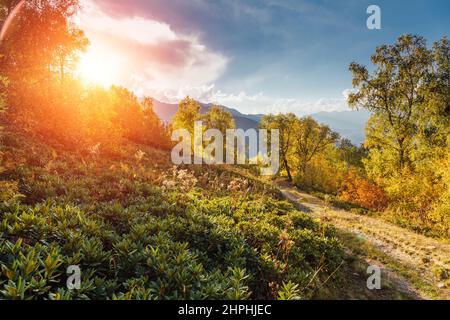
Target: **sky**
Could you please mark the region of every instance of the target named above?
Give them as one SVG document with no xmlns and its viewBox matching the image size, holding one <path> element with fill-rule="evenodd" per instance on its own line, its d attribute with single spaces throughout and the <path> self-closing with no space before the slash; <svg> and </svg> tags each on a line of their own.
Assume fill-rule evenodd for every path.
<svg viewBox="0 0 450 320">
<path fill-rule="evenodd" d="M 88 36 L 91 44 L 84 58 L 85 63 L 106 75 L 111 83 L 124 86 L 132 90 L 139 96 L 151 96 L 161 101 L 175 103 L 187 95 L 206 103 L 216 103 L 237 109 L 242 112 L 251 114 L 289 112 L 302 115 L 325 111 L 349 111 L 346 98 L 352 87 L 348 65 L 354 61 L 370 66 L 370 57 L 379 44 L 392 43 L 403 33 L 414 33 L 424 36 L 430 44 L 445 35 L 450 36 L 450 0 L 370 0 L 152 0 L 82 0 L 82 10 L 75 20 Z M 381 8 L 381 30 L 368 30 L 366 23 L 368 17 L 367 8 L 373 4 Z"/>
</svg>

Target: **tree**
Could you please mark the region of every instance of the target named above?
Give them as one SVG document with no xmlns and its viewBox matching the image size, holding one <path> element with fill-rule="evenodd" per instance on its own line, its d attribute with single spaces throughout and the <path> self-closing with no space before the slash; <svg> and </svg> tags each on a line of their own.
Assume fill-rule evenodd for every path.
<svg viewBox="0 0 450 320">
<path fill-rule="evenodd" d="M 224 160 L 224 155 L 226 154 L 227 146 L 225 142 L 228 129 L 235 129 L 236 127 L 234 119 L 231 113 L 222 107 L 216 105 L 212 105 L 205 114 L 200 117 L 203 122 L 203 128 L 205 132 L 203 139 L 203 155 L 206 162 L 222 163 Z"/>
<path fill-rule="evenodd" d="M 289 181 L 293 180 L 291 171 L 290 156 L 294 143 L 294 134 L 295 126 L 297 119 L 295 115 L 291 113 L 287 114 L 271 115 L 264 116 L 261 121 L 260 128 L 269 130 L 274 129 L 279 129 L 279 140 L 281 164 L 281 169 L 285 170 L 288 176 Z"/>
<path fill-rule="evenodd" d="M 194 125 L 195 121 L 197 121 L 201 119 L 200 111 L 201 107 L 199 103 L 189 97 L 187 97 L 179 103 L 179 108 L 173 119 L 173 127 L 176 131 L 176 129 L 184 129 L 188 130 L 191 134 L 192 137 L 194 133 Z"/>
<path fill-rule="evenodd" d="M 326 150 L 331 145 L 337 142 L 340 135 L 332 131 L 328 126 L 319 124 L 311 117 L 307 117 L 298 120 L 294 128 L 295 145 L 294 149 L 294 153 L 299 164 L 300 174 L 305 175 L 308 163 L 316 156 Z"/>
<path fill-rule="evenodd" d="M 344 161 L 348 167 L 354 166 L 352 167 L 363 168 L 363 159 L 367 157 L 367 150 L 362 146 L 358 147 L 354 145 L 350 140 L 346 138 L 342 138 L 339 142 L 338 147 L 337 145 L 340 156 L 340 159 Z"/>
<path fill-rule="evenodd" d="M 106 89 L 92 87 L 87 88 L 73 76 L 73 71 L 80 53 L 86 49 L 88 42 L 83 32 L 70 23 L 79 8 L 79 0 L 28 0 L 21 3 L 20 9 L 5 34 L 0 49 L 0 64 L 2 72 L 8 77 L 10 84 L 6 95 L 8 110 L 2 118 L 9 128 L 57 142 L 67 147 L 74 147 L 82 149 L 94 145 L 114 145 L 126 138 L 135 142 L 164 148 L 169 146 L 168 131 L 153 111 L 151 99 L 146 98 L 141 102 L 131 91 L 118 87 Z M 0 13 L 5 17 L 17 5 L 18 1 L 0 0 Z"/>
<path fill-rule="evenodd" d="M 4 111 L 5 111 L 6 106 L 5 97 L 5 88 L 7 84 L 7 82 L 6 78 L 5 78 L 0 75 L 0 116 L 2 116 Z M 3 119 L 1 119 L 0 124 L 0 131 L 1 133 L 2 125 Z"/>
<path fill-rule="evenodd" d="M 71 27 L 66 29 L 62 24 L 58 33 L 59 43 L 55 49 L 55 58 L 59 65 L 58 66 L 59 70 L 60 80 L 63 84 L 65 81 L 65 76 L 67 72 L 72 72 L 75 70 L 77 62 L 79 61 L 79 55 L 84 52 L 89 44 L 88 40 L 85 36 L 84 32 L 76 28 Z"/>
<path fill-rule="evenodd" d="M 147 143 L 149 143 L 155 146 L 165 149 L 170 147 L 170 141 L 168 129 L 161 121 L 155 112 L 153 108 L 153 99 L 149 97 L 144 97 L 142 104 L 142 111 L 144 127 L 145 134 Z"/>
<path fill-rule="evenodd" d="M 0 68 L 10 82 L 7 97 L 8 110 L 5 116 L 12 127 L 24 131 L 33 131 L 40 134 L 54 134 L 61 137 L 70 131 L 74 134 L 78 132 L 74 127 L 78 120 L 78 112 L 77 104 L 79 97 L 78 84 L 71 77 L 67 77 L 68 72 L 72 70 L 77 57 L 87 44 L 84 34 L 69 22 L 79 8 L 78 0 L 30 0 L 25 2 L 7 32 L 0 48 Z M 60 88 L 62 80 L 66 83 L 65 88 Z M 9 11 L 7 2 L 4 10 Z"/>
<path fill-rule="evenodd" d="M 445 36 L 441 40 L 434 43 L 432 51 L 433 63 L 431 75 L 430 73 L 426 85 L 431 96 L 430 99 L 433 104 L 433 114 L 441 115 L 440 119 L 446 120 L 447 125 L 450 120 L 449 115 L 450 117 L 450 42 Z"/>
<path fill-rule="evenodd" d="M 369 157 L 363 161 L 368 176 L 385 190 L 390 200 L 389 210 L 396 220 L 417 230 L 445 234 L 450 228 L 448 214 L 448 175 L 444 174 L 448 171 L 450 132 L 449 102 L 450 98 L 450 46 L 446 36 L 435 43 L 429 50 L 423 37 L 412 35 L 405 35 L 400 37 L 394 45 L 385 45 L 378 47 L 371 59 L 376 68 L 371 75 L 364 66 L 354 63 L 349 67 L 353 74 L 353 82 L 356 92 L 349 97 L 349 104 L 355 108 L 366 108 L 372 113 L 366 128 L 367 136 L 366 145 L 369 149 Z"/>
<path fill-rule="evenodd" d="M 449 142 L 447 140 L 450 135 L 450 46 L 450 42 L 445 36 L 442 39 L 434 43 L 431 53 L 432 59 L 431 72 L 429 72 L 422 87 L 422 91 L 425 97 L 425 110 L 427 110 L 418 121 L 419 130 L 421 140 L 425 143 L 425 147 L 434 145 L 445 149 Z"/>
<path fill-rule="evenodd" d="M 367 127 L 367 147 L 371 147 L 371 153 L 380 158 L 386 157 L 393 160 L 393 170 L 401 171 L 405 167 L 411 167 L 413 160 L 412 150 L 417 142 L 416 138 L 418 133 L 417 122 L 423 114 L 424 95 L 421 86 L 429 71 L 431 60 L 431 56 L 426 46 L 426 41 L 421 36 L 405 35 L 399 38 L 395 45 L 383 45 L 377 48 L 375 54 L 371 57 L 376 69 L 371 76 L 366 67 L 355 63 L 350 64 L 350 70 L 353 75 L 353 85 L 357 91 L 349 96 L 349 104 L 354 108 L 365 108 L 372 112 L 372 116 Z"/>
<path fill-rule="evenodd" d="M 125 138 L 138 143 L 145 143 L 145 136 L 144 115 L 142 107 L 139 102 L 138 99 L 134 93 L 123 87 L 113 86 L 111 89 L 114 99 L 114 104 L 113 108 L 114 112 L 114 116 L 113 120 L 114 124 L 122 128 L 123 136 Z"/>
<path fill-rule="evenodd" d="M 216 129 L 223 133 L 224 139 L 225 137 L 227 129 L 234 129 L 236 126 L 235 121 L 231 113 L 227 111 L 222 107 L 214 105 L 203 115 L 202 119 L 207 130 L 208 129 Z"/>
<path fill-rule="evenodd" d="M 1 62 L 1 66 L 11 81 L 23 83 L 32 79 L 35 84 L 46 79 L 58 77 L 63 81 L 66 73 L 74 68 L 77 57 L 80 52 L 84 51 L 89 43 L 83 32 L 70 22 L 70 18 L 74 16 L 79 8 L 79 0 L 28 0 L 25 4 L 10 27 L 2 44 L 1 52 L 4 56 Z M 3 11 L 7 13 L 14 2 L 4 0 Z"/>
<path fill-rule="evenodd" d="M 84 92 L 80 103 L 78 107 L 81 113 L 81 120 L 79 126 L 91 146 L 99 143 L 102 145 L 107 145 L 111 141 L 118 141 L 123 136 L 122 127 L 113 122 L 116 116 L 115 108 L 115 96 L 112 90 L 94 86 L 92 87 L 88 87 Z"/>
</svg>

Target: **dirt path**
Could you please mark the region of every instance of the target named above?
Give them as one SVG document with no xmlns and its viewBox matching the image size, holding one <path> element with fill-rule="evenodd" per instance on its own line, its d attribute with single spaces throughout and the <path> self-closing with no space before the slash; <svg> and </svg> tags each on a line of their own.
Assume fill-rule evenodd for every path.
<svg viewBox="0 0 450 320">
<path fill-rule="evenodd" d="M 331 207 L 318 198 L 302 192 L 286 183 L 278 183 L 278 187 L 288 199 L 298 204 L 300 209 L 309 213 L 323 222 L 331 224 L 335 226 L 346 249 L 352 255 L 356 255 L 365 260 L 368 264 L 380 266 L 389 286 L 395 286 L 398 291 L 405 293 L 406 297 L 420 299 L 450 299 L 450 291 L 448 278 L 450 271 L 450 244 L 445 242 L 420 235 L 377 218 L 370 217 Z"/>
</svg>

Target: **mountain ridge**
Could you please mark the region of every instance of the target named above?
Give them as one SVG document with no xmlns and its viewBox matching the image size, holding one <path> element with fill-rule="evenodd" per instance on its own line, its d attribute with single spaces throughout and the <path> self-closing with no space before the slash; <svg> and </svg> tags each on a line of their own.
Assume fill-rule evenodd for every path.
<svg viewBox="0 0 450 320">
<path fill-rule="evenodd" d="M 342 136 L 350 140 L 356 145 L 364 144 L 365 136 L 365 125 L 370 116 L 369 112 L 362 110 L 356 111 L 350 110 L 348 111 L 343 111 L 321 112 L 310 114 L 310 116 L 320 123 L 327 125 L 334 131 L 338 132 Z M 257 128 L 264 114 L 244 114 L 237 110 L 226 106 L 220 106 L 232 114 L 235 120 L 237 128 L 245 130 Z M 165 103 L 154 99 L 153 104 L 154 111 L 163 122 L 170 123 L 178 108 L 178 104 Z M 205 114 L 213 104 L 209 103 L 200 103 L 201 107 L 200 113 Z"/>
</svg>

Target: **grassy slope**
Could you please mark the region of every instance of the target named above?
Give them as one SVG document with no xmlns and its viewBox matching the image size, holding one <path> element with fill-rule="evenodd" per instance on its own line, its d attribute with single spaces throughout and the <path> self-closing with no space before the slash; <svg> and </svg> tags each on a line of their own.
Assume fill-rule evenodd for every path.
<svg viewBox="0 0 450 320">
<path fill-rule="evenodd" d="M 340 285 L 340 277 L 344 254 L 331 228 L 320 225 L 282 199 L 279 191 L 239 170 L 222 167 L 199 167 L 173 168 L 166 153 L 146 147 L 127 144 L 119 148 L 95 148 L 81 152 L 62 151 L 60 147 L 28 140 L 16 134 L 3 138 L 2 154 L 4 171 L 0 174 L 0 180 L 17 183 L 21 197 L 17 201 L 5 187 L 1 192 L 4 201 L 0 205 L 0 298 L 13 299 L 182 299 L 313 298 L 330 297 Z M 80 265 L 82 270 L 82 289 L 77 291 L 67 291 L 66 286 L 66 268 L 70 265 Z"/>
<path fill-rule="evenodd" d="M 410 294 L 411 298 L 449 299 L 450 247 L 448 241 L 426 237 L 387 222 L 380 218 L 361 215 L 349 211 L 331 207 L 325 202 L 318 198 L 301 192 L 297 189 L 281 183 L 280 187 L 289 199 L 295 202 L 300 202 L 303 210 L 309 211 L 311 215 L 316 217 L 325 223 L 329 223 L 337 228 L 338 237 L 352 258 L 353 262 L 347 265 L 354 265 L 354 269 L 361 269 L 361 272 L 365 273 L 363 266 L 369 264 L 375 264 L 385 269 L 386 289 L 392 289 L 398 288 L 401 297 L 403 291 Z M 347 290 L 352 293 L 359 290 Z M 351 274 L 346 277 L 351 280 Z"/>
</svg>

